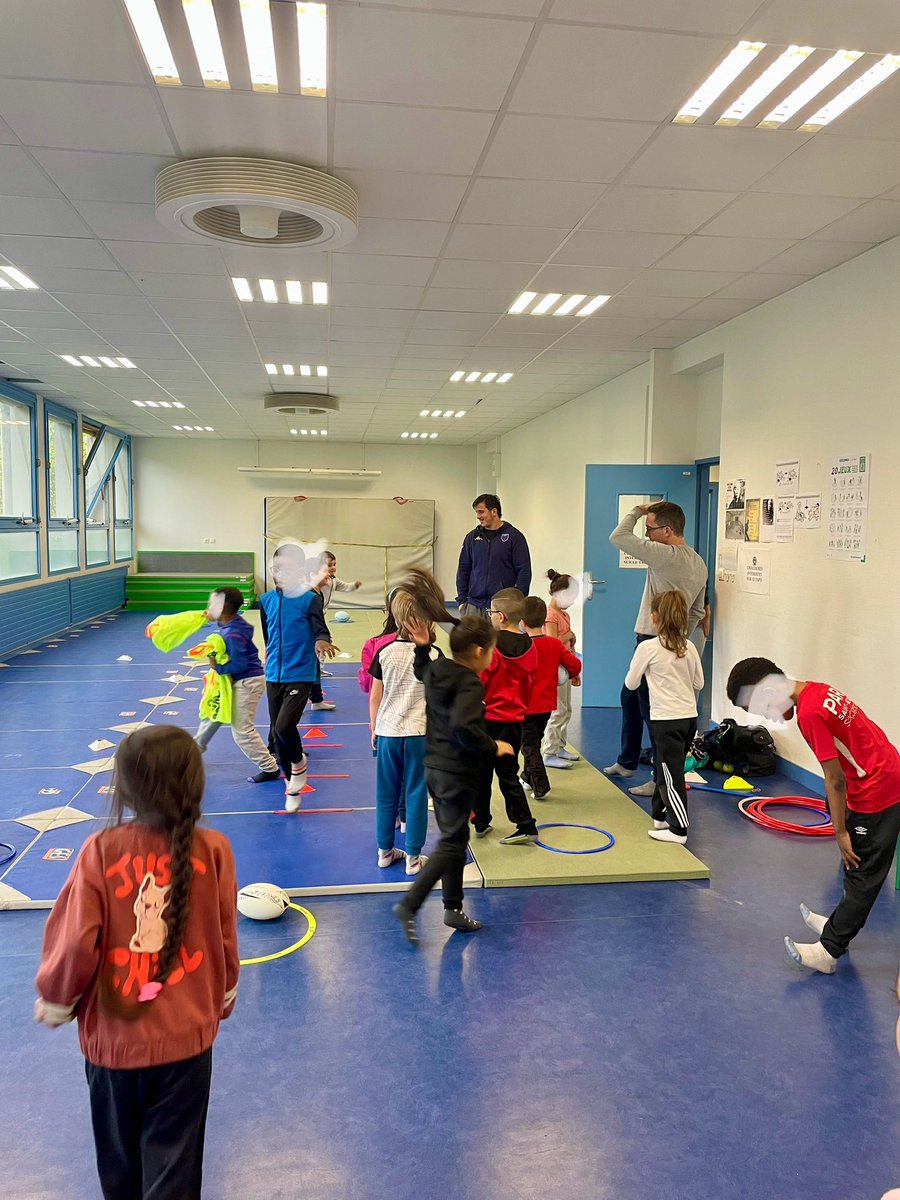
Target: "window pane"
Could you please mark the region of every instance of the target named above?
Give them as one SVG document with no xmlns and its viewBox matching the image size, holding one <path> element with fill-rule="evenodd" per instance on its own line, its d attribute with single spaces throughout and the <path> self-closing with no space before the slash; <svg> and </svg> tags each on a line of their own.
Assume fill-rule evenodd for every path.
<svg viewBox="0 0 900 1200">
<path fill-rule="evenodd" d="M 85 487 L 85 502 L 86 506 L 90 505 L 111 460 L 122 439 L 118 435 L 108 432 L 103 437 L 100 445 L 87 473 Z M 86 509 L 86 515 L 99 517 L 97 513 Z"/>
<path fill-rule="evenodd" d="M 75 518 L 74 459 L 74 427 L 71 422 L 51 414 L 48 420 L 48 450 L 49 514 L 51 518 Z"/>
<path fill-rule="evenodd" d="M 36 531 L 0 532 L 0 581 L 6 581 L 38 575 L 38 536 Z"/>
<path fill-rule="evenodd" d="M 33 468 L 31 433 L 31 409 L 27 406 L 0 396 L 0 516 L 35 517 L 32 480 Z"/>
<path fill-rule="evenodd" d="M 108 528 L 105 526 L 100 528 L 88 528 L 86 533 L 87 547 L 87 566 L 93 566 L 109 562 Z"/>
<path fill-rule="evenodd" d="M 115 539 L 115 555 L 116 561 L 130 560 L 133 556 L 132 545 L 132 529 L 128 527 L 116 526 L 114 531 Z"/>
<path fill-rule="evenodd" d="M 69 530 L 50 530 L 48 535 L 49 547 L 49 572 L 54 572 L 77 569 L 79 565 L 79 532 L 75 529 Z"/>
<path fill-rule="evenodd" d="M 131 518 L 130 503 L 130 457 L 129 448 L 126 444 L 121 450 L 114 469 L 115 485 L 115 520 L 120 521 L 127 520 Z"/>
</svg>

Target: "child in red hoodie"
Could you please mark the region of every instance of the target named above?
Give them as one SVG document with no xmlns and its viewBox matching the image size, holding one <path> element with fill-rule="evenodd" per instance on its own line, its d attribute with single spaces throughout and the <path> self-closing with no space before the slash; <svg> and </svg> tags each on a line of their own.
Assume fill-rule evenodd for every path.
<svg viewBox="0 0 900 1200">
<path fill-rule="evenodd" d="M 566 672 L 573 686 L 581 686 L 582 662 L 570 651 L 559 637 L 544 635 L 543 630 L 547 614 L 547 605 L 540 597 L 530 596 L 524 600 L 523 630 L 531 639 L 538 656 L 530 698 L 524 722 L 522 745 L 523 766 L 522 783 L 533 792 L 534 800 L 543 800 L 550 791 L 550 785 L 541 750 L 542 741 L 546 727 L 557 703 L 557 689 L 562 676 L 561 668 Z"/>
<path fill-rule="evenodd" d="M 497 646 L 491 665 L 480 677 L 485 690 L 485 718 L 488 735 L 495 740 L 508 743 L 515 749 L 513 755 L 488 761 L 482 772 L 474 803 L 474 823 L 476 836 L 484 837 L 491 828 L 491 796 L 494 771 L 506 804 L 507 816 L 516 827 L 514 831 L 500 840 L 503 845 L 531 844 L 537 841 L 537 827 L 529 807 L 518 772 L 518 752 L 522 743 L 523 727 L 538 658 L 530 638 L 517 630 L 523 615 L 525 596 L 517 588 L 508 588 L 493 595 L 490 611 L 491 623 L 497 631 Z"/>
</svg>

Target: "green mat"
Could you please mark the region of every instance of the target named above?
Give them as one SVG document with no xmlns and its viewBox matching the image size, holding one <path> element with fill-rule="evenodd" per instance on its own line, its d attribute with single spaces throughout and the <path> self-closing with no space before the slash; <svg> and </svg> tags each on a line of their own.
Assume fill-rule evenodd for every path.
<svg viewBox="0 0 900 1200">
<path fill-rule="evenodd" d="M 472 837 L 471 850 L 488 887 L 503 887 L 709 878 L 711 870 L 683 846 L 656 842 L 646 834 L 652 823 L 648 815 L 623 792 L 583 759 L 566 770 L 549 770 L 552 791 L 545 801 L 529 801 L 537 823 L 560 822 L 596 826 L 613 834 L 616 844 L 605 852 L 590 854 L 562 854 L 528 844 L 520 846 L 501 846 L 498 840 L 513 829 L 506 817 L 504 801 L 495 787 L 492 805 L 492 832 L 482 839 Z M 589 829 L 555 828 L 541 831 L 541 841 L 563 850 L 582 850 L 606 844 L 606 837 Z"/>
</svg>

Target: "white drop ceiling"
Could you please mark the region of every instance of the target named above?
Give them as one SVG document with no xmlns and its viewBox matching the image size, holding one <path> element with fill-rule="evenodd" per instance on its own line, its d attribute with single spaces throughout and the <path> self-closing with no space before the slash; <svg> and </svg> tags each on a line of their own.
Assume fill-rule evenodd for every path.
<svg viewBox="0 0 900 1200">
<path fill-rule="evenodd" d="M 821 133 L 671 125 L 675 112 L 739 39 L 900 53 L 896 0 L 582 0 L 373 0 L 329 4 L 330 68 L 327 99 L 153 85 L 121 0 L 31 0 L 18 6 L 0 41 L 0 261 L 28 272 L 41 291 L 0 291 L 0 374 L 138 435 L 173 436 L 173 423 L 215 427 L 205 438 L 289 437 L 290 421 L 261 407 L 265 393 L 297 384 L 266 373 L 265 362 L 328 364 L 328 378 L 304 380 L 306 390 L 329 390 L 341 398 L 341 413 L 327 420 L 330 440 L 393 442 L 408 428 L 439 427 L 441 442 L 483 442 L 583 394 L 646 359 L 806 281 L 900 233 L 900 77 L 894 77 Z M 154 219 L 155 173 L 182 157 L 232 154 L 285 158 L 334 173 L 358 189 L 361 215 L 359 238 L 330 255 L 181 242 Z M 238 302 L 230 277 L 328 280 L 331 303 L 325 308 Z M 508 316 L 509 305 L 522 290 L 613 296 L 590 318 Z M 73 369 L 59 354 L 126 356 L 139 370 Z M 448 382 L 460 369 L 515 372 L 503 387 Z M 467 410 L 446 426 L 417 417 L 423 408 Z M 134 407 L 134 401 L 181 401 L 184 411 Z"/>
</svg>

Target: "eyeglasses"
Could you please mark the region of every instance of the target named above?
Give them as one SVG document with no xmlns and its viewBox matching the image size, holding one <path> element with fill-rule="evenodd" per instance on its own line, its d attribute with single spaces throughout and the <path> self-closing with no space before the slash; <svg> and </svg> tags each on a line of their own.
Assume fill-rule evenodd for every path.
<svg viewBox="0 0 900 1200">
<path fill-rule="evenodd" d="M 495 615 L 504 615 L 500 610 L 488 609 L 488 614 L 492 616 Z"/>
<path fill-rule="evenodd" d="M 663 531 L 670 527 L 664 525 L 662 526 L 658 525 L 650 526 L 647 523 L 645 526 L 648 536 L 651 532 Z"/>
</svg>

